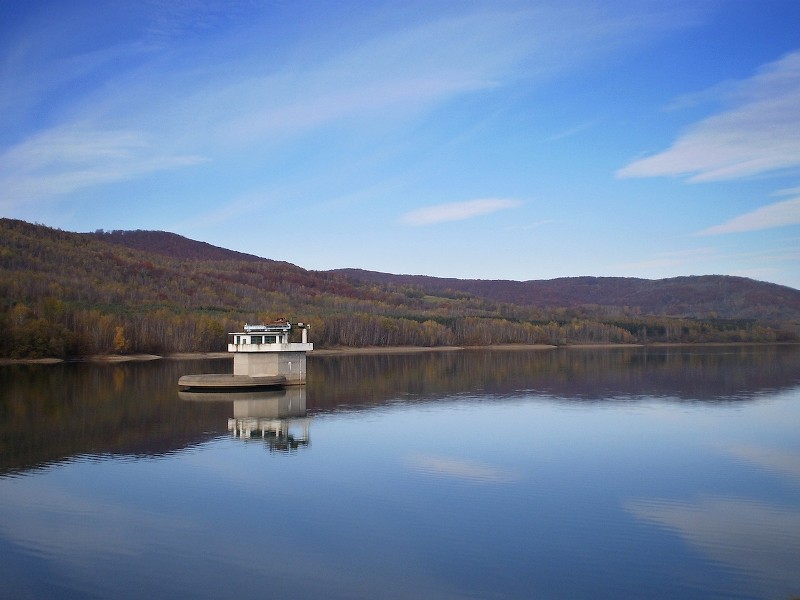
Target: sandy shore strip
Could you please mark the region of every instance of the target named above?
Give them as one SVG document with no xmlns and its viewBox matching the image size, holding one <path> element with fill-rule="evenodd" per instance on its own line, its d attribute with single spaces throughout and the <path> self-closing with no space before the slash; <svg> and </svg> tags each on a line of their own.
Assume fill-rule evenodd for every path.
<svg viewBox="0 0 800 600">
<path fill-rule="evenodd" d="M 345 347 L 314 350 L 308 353 L 309 356 L 325 356 L 371 354 L 392 354 L 438 352 L 445 352 L 479 350 L 546 350 L 555 349 L 556 346 L 541 344 L 499 344 L 487 346 L 443 346 L 431 347 L 411 346 L 371 347 Z"/>
<path fill-rule="evenodd" d="M 183 360 L 204 359 L 220 359 L 233 358 L 233 353 L 223 351 L 221 352 L 216 352 L 176 353 L 171 353 L 164 355 L 165 359 Z"/>
<path fill-rule="evenodd" d="M 158 360 L 162 358 L 161 356 L 149 354 L 140 354 L 122 355 L 115 354 L 111 355 L 93 355 L 80 358 L 81 361 L 110 363 L 129 362 L 140 362 L 145 361 Z"/>
<path fill-rule="evenodd" d="M 0 358 L 0 366 L 7 365 L 25 364 L 38 365 L 44 365 L 59 364 L 65 362 L 63 359 L 57 358 L 22 359 Z"/>
<path fill-rule="evenodd" d="M 439 346 L 433 347 L 411 346 L 399 346 L 343 347 L 316 349 L 308 352 L 308 356 L 330 356 L 396 354 L 467 351 L 534 351 L 564 349 L 585 350 L 649 348 L 690 347 L 730 347 L 745 346 L 796 345 L 796 342 L 781 343 L 735 342 L 724 342 L 712 343 L 696 342 L 694 343 L 672 343 L 626 344 L 619 343 L 577 344 L 559 346 L 544 344 L 500 344 L 481 346 Z M 44 365 L 68 362 L 84 362 L 113 363 L 149 361 L 162 359 L 179 360 L 233 359 L 234 353 L 227 352 L 185 352 L 166 354 L 162 356 L 149 354 L 113 355 L 95 355 L 65 359 L 55 358 L 23 359 L 0 359 L 0 365 L 29 364 Z"/>
<path fill-rule="evenodd" d="M 344 347 L 317 349 L 307 352 L 308 356 L 325 356 L 346 355 L 369 354 L 393 354 L 410 353 L 433 352 L 460 351 L 465 349 L 463 347 L 451 346 L 426 347 L 414 346 L 390 346 L 385 347 L 375 346 L 371 347 Z"/>
</svg>

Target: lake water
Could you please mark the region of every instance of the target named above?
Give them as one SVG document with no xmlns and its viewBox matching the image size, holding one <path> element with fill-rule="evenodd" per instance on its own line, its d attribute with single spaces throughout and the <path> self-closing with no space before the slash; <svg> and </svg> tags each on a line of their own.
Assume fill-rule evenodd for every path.
<svg viewBox="0 0 800 600">
<path fill-rule="evenodd" d="M 234 397 L 177 393 L 180 374 L 232 371 L 231 360 L 0 367 L 0 598 L 232 598 L 237 597 L 346 598 L 730 598 L 789 599 L 800 596 L 800 347 L 753 347 L 522 351 L 464 351 L 309 358 L 307 387 Z"/>
</svg>

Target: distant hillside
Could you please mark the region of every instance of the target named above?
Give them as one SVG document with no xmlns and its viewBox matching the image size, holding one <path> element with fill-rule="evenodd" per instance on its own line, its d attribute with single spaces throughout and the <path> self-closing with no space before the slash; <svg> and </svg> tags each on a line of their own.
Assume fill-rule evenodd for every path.
<svg viewBox="0 0 800 600">
<path fill-rule="evenodd" d="M 754 341 L 759 342 L 800 340 L 800 291 L 741 278 L 711 276 L 655 280 L 596 278 L 589 277 L 526 282 L 443 279 L 354 271 L 309 271 L 298 266 L 223 249 L 166 232 L 129 231 L 74 233 L 10 219 L 0 219 L 0 357 L 70 356 L 105 353 L 213 351 L 225 348 L 226 334 L 250 323 L 282 317 L 311 323 L 316 346 L 344 346 L 542 344 Z"/>
<path fill-rule="evenodd" d="M 398 275 L 355 269 L 337 269 L 326 273 L 345 276 L 350 282 L 402 287 L 410 286 L 434 293 L 462 292 L 491 301 L 542 308 L 613 307 L 648 315 L 666 315 L 675 317 L 773 320 L 800 319 L 800 290 L 741 277 L 712 275 L 680 277 L 656 280 L 614 277 L 578 277 L 523 281 L 501 280 L 467 280 L 416 275 Z M 260 262 L 268 259 L 211 245 L 205 242 L 192 240 L 170 232 L 137 230 L 133 231 L 115 230 L 85 234 L 121 246 L 183 260 Z"/>
<path fill-rule="evenodd" d="M 341 269 L 334 272 L 347 276 L 350 281 L 386 285 L 411 285 L 427 291 L 440 293 L 447 291 L 463 292 L 493 301 L 543 308 L 609 307 L 633 309 L 643 314 L 698 318 L 713 316 L 730 319 L 800 319 L 800 290 L 741 277 L 715 275 L 682 277 L 656 280 L 610 277 L 580 277 L 525 281 L 491 280 L 465 280 L 414 275 L 397 275 L 354 269 Z"/>
<path fill-rule="evenodd" d="M 265 260 L 256 256 L 222 248 L 204 242 L 192 240 L 170 232 L 137 230 L 132 231 L 120 230 L 107 231 L 100 230 L 84 235 L 91 236 L 99 240 L 138 250 L 155 253 L 164 256 L 181 259 L 200 260 L 237 260 L 255 262 Z"/>
</svg>

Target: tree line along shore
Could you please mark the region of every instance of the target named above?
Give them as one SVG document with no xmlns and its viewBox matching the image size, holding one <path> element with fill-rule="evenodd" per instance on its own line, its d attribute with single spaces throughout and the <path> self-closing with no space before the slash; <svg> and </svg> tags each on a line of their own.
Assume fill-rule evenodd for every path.
<svg viewBox="0 0 800 600">
<path fill-rule="evenodd" d="M 363 314 L 310 319 L 312 339 L 318 349 L 494 347 L 499 346 L 570 346 L 586 344 L 719 343 L 769 343 L 798 341 L 794 332 L 754 323 L 704 320 L 672 319 L 652 317 L 611 323 L 576 317 L 568 321 L 518 322 L 498 318 L 476 317 L 420 320 Z M 49 301 L 41 311 L 19 304 L 0 318 L 0 358 L 65 358 L 101 355 L 166 355 L 180 353 L 225 352 L 228 332 L 239 330 L 245 321 L 260 322 L 257 314 L 246 320 L 216 319 L 206 315 L 175 314 L 163 309 L 140 315 L 104 314 L 97 310 L 71 312 L 59 302 Z"/>
<path fill-rule="evenodd" d="M 484 282 L 476 292 L 463 289 L 464 281 L 382 275 L 379 281 L 372 275 L 309 271 L 287 263 L 243 255 L 162 232 L 72 233 L 14 220 L 0 219 L 0 359 L 70 358 L 104 355 L 162 355 L 226 351 L 228 332 L 239 331 L 245 323 L 267 322 L 279 317 L 311 324 L 311 339 L 317 349 L 418 347 L 422 348 L 679 343 L 771 343 L 800 341 L 800 291 L 738 278 L 707 277 L 657 281 L 580 278 L 558 282 L 547 289 L 574 294 L 560 297 L 569 305 L 543 304 L 545 297 L 529 291 L 512 302 L 501 299 L 503 290 L 519 289 L 519 282 Z M 634 301 L 655 284 L 670 314 L 653 314 Z M 627 305 L 590 304 L 587 300 L 600 289 L 626 290 Z"/>
</svg>

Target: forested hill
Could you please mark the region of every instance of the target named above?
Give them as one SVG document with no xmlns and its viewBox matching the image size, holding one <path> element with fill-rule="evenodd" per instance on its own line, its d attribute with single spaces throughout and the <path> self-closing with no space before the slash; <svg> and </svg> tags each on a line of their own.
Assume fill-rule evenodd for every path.
<svg viewBox="0 0 800 600">
<path fill-rule="evenodd" d="M 99 230 L 91 234 L 85 235 L 93 236 L 97 239 L 129 248 L 157 254 L 178 259 L 203 260 L 232 260 L 256 262 L 266 260 L 260 257 L 222 248 L 203 242 L 192 240 L 170 232 L 136 230 L 132 231 L 122 230 L 109 231 Z"/>
<path fill-rule="evenodd" d="M 731 319 L 797 319 L 800 314 L 800 290 L 741 277 L 712 275 L 702 276 L 689 276 L 655 280 L 613 277 L 578 277 L 523 281 L 495 280 L 467 280 L 416 275 L 398 275 L 354 269 L 340 269 L 333 272 L 347 276 L 351 282 L 414 287 L 433 293 L 448 291 L 465 292 L 491 301 L 543 308 L 614 307 L 637 311 L 643 314 L 703 318 L 711 315 Z"/>
<path fill-rule="evenodd" d="M 688 342 L 731 341 L 800 341 L 800 290 L 738 278 L 712 276 L 653 281 L 630 279 L 580 278 L 535 282 L 475 281 L 390 275 L 358 271 L 309 271 L 298 266 L 231 251 L 164 232 L 132 231 L 73 233 L 11 219 L 0 219 L 0 357 L 70 356 L 103 353 L 213 351 L 225 348 L 226 332 L 238 330 L 244 323 L 284 317 L 313 324 L 312 339 L 318 347 L 332 346 L 533 344 Z"/>
</svg>

